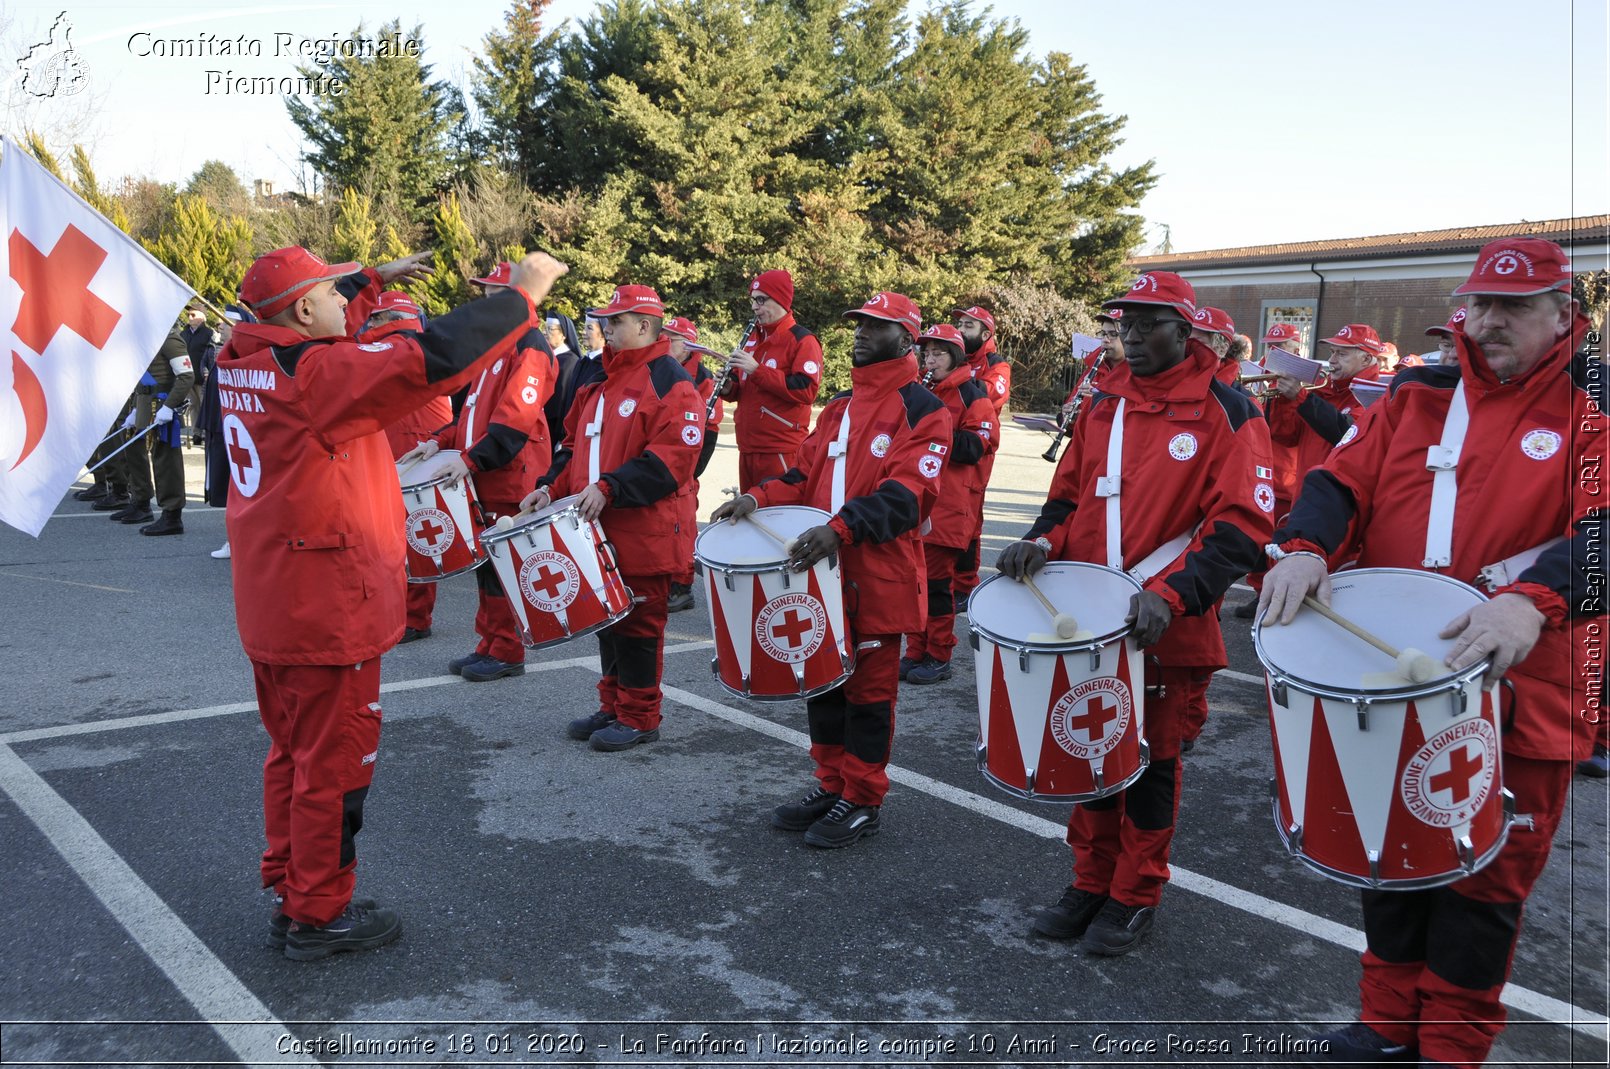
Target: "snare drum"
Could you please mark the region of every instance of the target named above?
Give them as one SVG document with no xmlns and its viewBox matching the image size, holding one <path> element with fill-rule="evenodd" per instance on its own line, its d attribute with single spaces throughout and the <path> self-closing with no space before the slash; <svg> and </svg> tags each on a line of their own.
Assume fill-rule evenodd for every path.
<svg viewBox="0 0 1610 1069">
<path fill-rule="evenodd" d="M 405 520 L 406 564 L 409 583 L 431 583 L 473 569 L 484 561 L 486 556 L 476 536 L 476 525 L 481 516 L 471 481 L 466 477 L 452 483 L 442 471 L 448 460 L 460 457 L 458 450 L 442 450 L 423 460 L 399 466 L 399 477 L 407 515 Z"/>
<path fill-rule="evenodd" d="M 711 666 L 719 685 L 732 694 L 758 701 L 793 701 L 823 693 L 843 683 L 854 669 L 854 656 L 849 644 L 840 573 L 835 555 L 825 558 L 803 573 L 788 569 L 786 549 L 754 524 L 743 521 L 711 523 L 697 537 L 694 556 L 702 574 L 717 652 Z M 782 537 L 790 539 L 831 519 L 823 510 L 801 506 L 774 506 L 757 510 L 755 516 Z"/>
<path fill-rule="evenodd" d="M 620 576 L 612 548 L 597 521 L 583 520 L 574 505 L 581 495 L 563 498 L 505 528 L 491 527 L 480 534 L 516 617 L 524 646 L 538 650 L 606 628 L 631 613 L 634 597 Z"/>
<path fill-rule="evenodd" d="M 1486 662 L 1421 684 L 1379 676 L 1394 672 L 1393 659 L 1317 614 L 1304 609 L 1289 626 L 1256 624 L 1253 634 L 1257 654 L 1266 669 L 1276 773 L 1271 785 L 1276 826 L 1288 852 L 1325 876 L 1358 888 L 1415 890 L 1445 885 L 1476 871 L 1498 853 L 1507 835 L 1514 800 L 1501 787 L 1500 725 L 1495 689 L 1482 690 Z M 1441 663 L 1456 641 L 1436 637 L 1449 621 L 1487 599 L 1475 588 L 1432 572 L 1382 568 L 1343 571 L 1332 577 L 1332 605 L 1337 612 L 1400 648 L 1415 647 Z"/>
<path fill-rule="evenodd" d="M 1088 802 L 1122 791 L 1144 772 L 1150 760 L 1144 733 L 1144 661 L 1125 622 L 1131 599 L 1142 587 L 1123 571 L 1083 562 L 1052 562 L 1033 577 L 1048 599 L 1077 618 L 1090 637 L 1063 640 L 1055 634 L 1050 616 L 1026 585 L 998 574 L 979 584 L 968 603 L 979 710 L 978 769 L 989 782 L 1016 797 L 1055 802 Z"/>
</svg>

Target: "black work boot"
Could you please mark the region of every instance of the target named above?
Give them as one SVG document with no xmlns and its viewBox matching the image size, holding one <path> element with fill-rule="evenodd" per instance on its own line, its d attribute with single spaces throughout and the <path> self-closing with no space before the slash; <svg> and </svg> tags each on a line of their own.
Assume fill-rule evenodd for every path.
<svg viewBox="0 0 1610 1069">
<path fill-rule="evenodd" d="M 827 791 L 818 784 L 813 790 L 797 801 L 782 804 L 774 809 L 771 816 L 773 826 L 790 831 L 806 831 L 819 819 L 828 813 L 840 799 L 840 795 Z"/>
<path fill-rule="evenodd" d="M 136 501 L 131 498 L 130 503 L 125 509 L 115 513 L 110 517 L 113 521 L 125 524 L 143 524 L 152 522 L 155 518 L 150 508 L 150 500 Z"/>
<path fill-rule="evenodd" d="M 1062 940 L 1083 936 L 1101 909 L 1109 900 L 1107 895 L 1094 893 L 1071 885 L 1066 888 L 1057 902 L 1038 913 L 1031 927 L 1035 933 L 1048 938 Z"/>
<path fill-rule="evenodd" d="M 181 518 L 181 510 L 163 510 L 160 518 L 155 522 L 141 528 L 142 535 L 157 536 L 182 534 L 184 530 Z"/>
<path fill-rule="evenodd" d="M 339 953 L 375 949 L 390 943 L 400 935 L 401 923 L 397 913 L 391 910 L 372 907 L 366 908 L 352 901 L 339 916 L 326 925 L 319 927 L 292 921 L 287 929 L 284 956 L 293 961 L 310 961 Z"/>
<path fill-rule="evenodd" d="M 117 512 L 129 507 L 131 502 L 126 488 L 113 485 L 108 488 L 106 495 L 92 503 L 92 509 L 96 511 Z"/>
</svg>

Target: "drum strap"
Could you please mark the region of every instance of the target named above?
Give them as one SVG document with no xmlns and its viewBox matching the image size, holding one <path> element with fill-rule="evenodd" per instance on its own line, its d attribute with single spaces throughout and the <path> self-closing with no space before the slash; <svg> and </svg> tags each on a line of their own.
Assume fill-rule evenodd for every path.
<svg viewBox="0 0 1610 1069">
<path fill-rule="evenodd" d="M 1150 553 L 1134 567 L 1128 570 L 1128 574 L 1138 582 L 1143 584 L 1177 558 L 1194 541 L 1203 524 L 1198 524 L 1170 540 Z"/>
<path fill-rule="evenodd" d="M 601 476 L 601 437 L 605 400 L 604 391 L 600 389 L 597 404 L 592 422 L 584 428 L 584 435 L 589 438 L 589 485 L 597 483 Z"/>
<path fill-rule="evenodd" d="M 1120 500 L 1123 432 L 1127 399 L 1119 398 L 1108 440 L 1106 474 L 1097 478 L 1096 496 L 1106 499 L 1106 555 L 1108 567 L 1123 569 L 1123 552 Z"/>
<path fill-rule="evenodd" d="M 844 410 L 840 430 L 836 440 L 829 444 L 827 452 L 834 464 L 831 489 L 831 512 L 836 515 L 845 503 L 847 470 L 848 466 L 847 455 L 848 442 L 851 426 L 850 407 L 847 403 Z"/>
<path fill-rule="evenodd" d="M 1483 567 L 1479 573 L 1479 578 L 1490 594 L 1502 587 L 1518 581 L 1519 575 L 1532 565 L 1545 551 L 1566 540 L 1564 536 L 1557 536 L 1502 560 Z"/>
<path fill-rule="evenodd" d="M 1427 449 L 1426 468 L 1433 472 L 1433 480 L 1423 566 L 1430 569 L 1446 567 L 1451 563 L 1451 547 L 1457 492 L 1457 468 L 1469 421 L 1463 378 L 1455 388 L 1445 420 L 1440 444 Z"/>
<path fill-rule="evenodd" d="M 474 429 L 476 409 L 481 391 L 485 384 L 485 380 L 490 370 L 482 372 L 475 389 L 471 391 L 466 400 L 462 417 L 464 428 L 464 449 L 466 453 L 477 441 Z"/>
</svg>

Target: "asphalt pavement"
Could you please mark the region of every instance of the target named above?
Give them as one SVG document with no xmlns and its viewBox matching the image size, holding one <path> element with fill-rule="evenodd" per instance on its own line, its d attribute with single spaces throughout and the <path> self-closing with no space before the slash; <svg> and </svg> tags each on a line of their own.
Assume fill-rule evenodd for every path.
<svg viewBox="0 0 1610 1069">
<path fill-rule="evenodd" d="M 0 645 L 7 671 L 0 699 L 0 899 L 7 937 L 0 961 L 0 1064 L 604 1065 L 1295 1065 L 1303 1037 L 1355 1016 L 1361 937 L 1356 893 L 1289 859 L 1275 833 L 1268 794 L 1272 765 L 1264 685 L 1245 621 L 1223 616 L 1231 667 L 1213 682 L 1210 722 L 1186 764 L 1172 880 L 1150 939 L 1131 956 L 1104 960 L 1029 934 L 1030 919 L 1068 884 L 1067 804 L 1023 802 L 990 787 L 975 769 L 977 714 L 971 653 L 961 645 L 949 684 L 902 688 L 883 833 L 843 851 L 819 851 L 768 825 L 769 809 L 811 786 L 803 705 L 759 705 L 729 696 L 714 683 L 706 605 L 669 618 L 662 739 L 624 753 L 600 754 L 564 737 L 564 722 L 595 708 L 596 644 L 588 638 L 529 656 L 526 676 L 473 685 L 446 673 L 445 662 L 473 647 L 474 583 L 468 576 L 441 583 L 433 636 L 385 655 L 383 745 L 359 843 L 359 890 L 402 912 L 404 936 L 383 950 L 297 965 L 264 946 L 268 901 L 257 885 L 264 736 L 235 628 L 230 563 L 207 556 L 224 540 L 224 512 L 199 505 L 200 451 L 186 450 L 193 490 L 182 537 L 146 538 L 67 498 L 38 540 L 0 529 Z M 1549 864 L 1530 902 L 1506 1000 L 1512 1013 L 1491 1065 L 1606 1064 L 1607 783 L 1578 777 Z M 1033 520 L 1050 477 L 1045 435 L 1008 427 L 986 508 L 986 563 Z M 724 442 L 703 482 L 706 513 L 736 476 L 736 451 Z"/>
</svg>

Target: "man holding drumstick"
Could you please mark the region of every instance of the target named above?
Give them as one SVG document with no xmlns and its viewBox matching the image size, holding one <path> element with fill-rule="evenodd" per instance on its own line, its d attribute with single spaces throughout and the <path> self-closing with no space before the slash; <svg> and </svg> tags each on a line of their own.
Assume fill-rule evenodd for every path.
<svg viewBox="0 0 1610 1069">
<path fill-rule="evenodd" d="M 1589 644 L 1605 612 L 1603 569 L 1605 514 L 1599 480 L 1604 455 L 1606 368 L 1578 350 L 1589 325 L 1571 295 L 1572 273 L 1564 250 L 1545 239 L 1512 237 L 1487 244 L 1457 295 L 1468 299 L 1455 362 L 1403 370 L 1394 381 L 1390 396 L 1366 411 L 1322 466 L 1308 473 L 1290 518 L 1277 534 L 1258 610 L 1271 625 L 1291 622 L 1306 595 L 1329 603 L 1329 562 L 1355 560 L 1359 566 L 1425 569 L 1489 588 L 1493 599 L 1450 622 L 1442 636 L 1458 640 L 1446 662 L 1453 672 L 1491 658 L 1490 680 L 1503 676 L 1514 687 L 1501 738 L 1503 782 L 1528 822 L 1512 825 L 1499 856 L 1473 875 L 1432 891 L 1362 891 L 1365 935 L 1360 1022 L 1320 1036 L 1328 1050 L 1316 1060 L 1474 1067 L 1483 1063 L 1506 1018 L 1499 996 L 1506 981 L 1526 899 L 1545 862 L 1563 810 L 1574 761 L 1589 755 L 1600 715 L 1590 674 L 1603 669 Z"/>
<path fill-rule="evenodd" d="M 1069 439 L 1039 517 L 1023 539 L 1003 551 L 997 568 L 1016 580 L 1040 570 L 1048 559 L 1090 562 L 1127 570 L 1144 584 L 1131 603 L 1132 639 L 1159 662 L 1148 670 L 1144 722 L 1151 763 L 1127 790 L 1074 807 L 1066 836 L 1074 856 L 1074 882 L 1034 922 L 1034 931 L 1051 939 L 1082 938 L 1086 952 L 1106 956 L 1128 954 L 1149 934 L 1169 873 L 1168 860 L 1180 793 L 1181 730 L 1192 677 L 1226 666 L 1226 654 L 1214 607 L 1229 586 L 1259 562 L 1259 549 L 1272 530 L 1273 492 L 1266 479 L 1268 430 L 1251 399 L 1217 379 L 1218 355 L 1192 335 L 1194 290 L 1173 272 L 1149 272 L 1136 279 L 1128 295 L 1106 303 L 1120 309 L 1125 361 L 1107 373 Z"/>
</svg>

